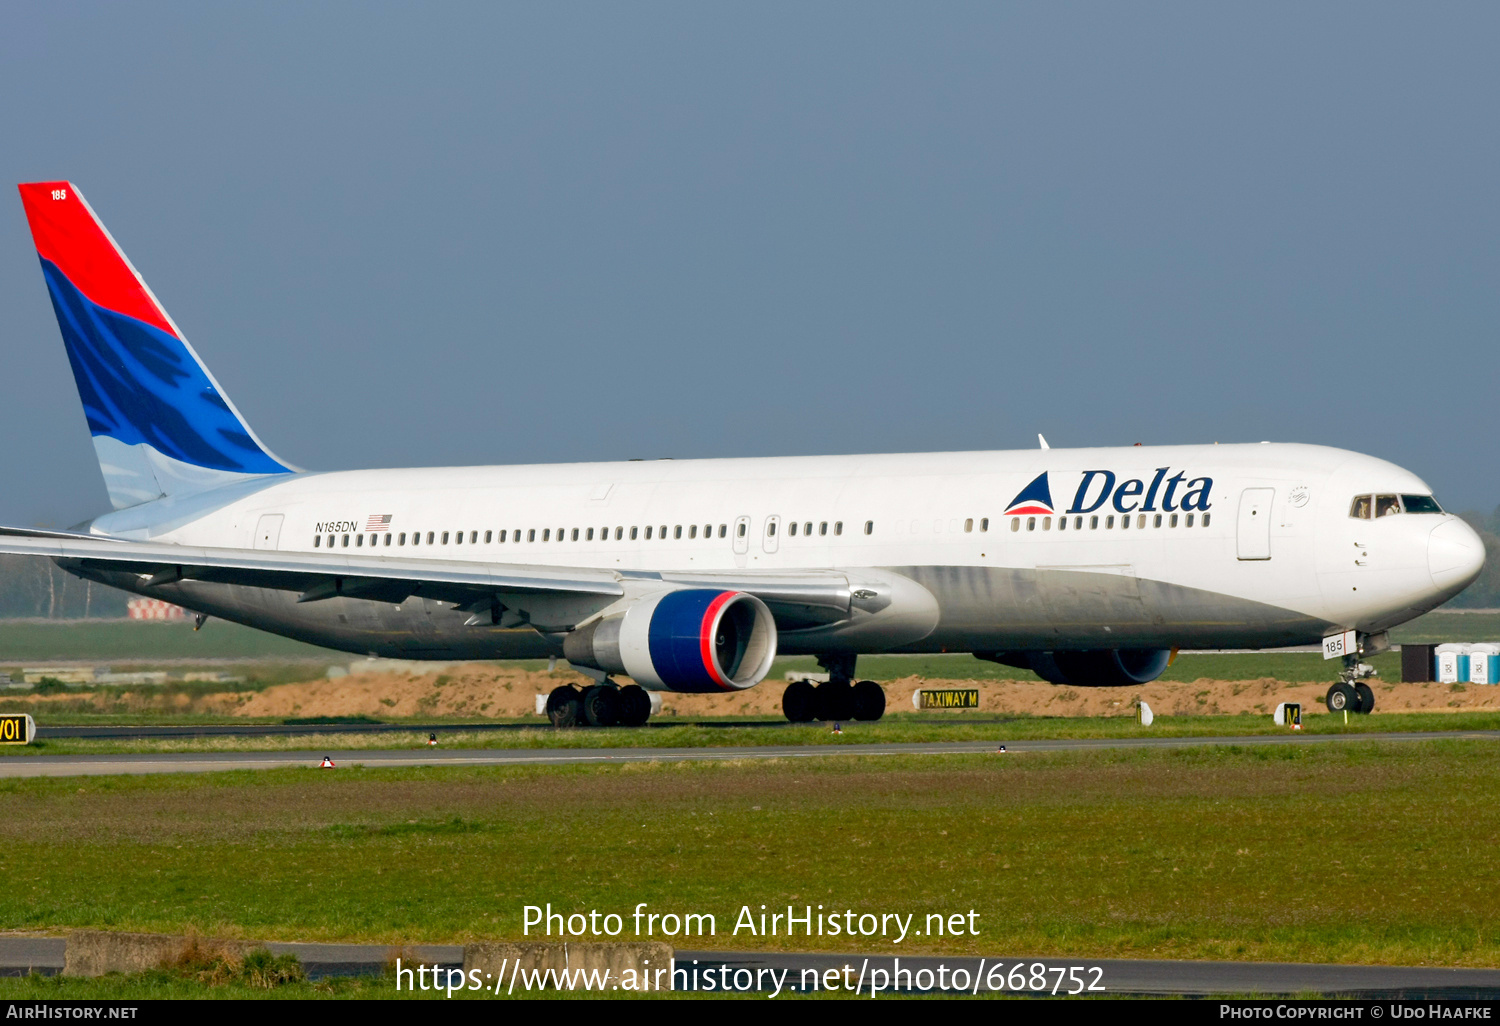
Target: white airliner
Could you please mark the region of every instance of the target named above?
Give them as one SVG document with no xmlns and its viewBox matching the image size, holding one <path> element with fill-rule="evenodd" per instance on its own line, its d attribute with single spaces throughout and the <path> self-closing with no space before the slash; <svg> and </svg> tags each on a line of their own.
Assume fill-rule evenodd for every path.
<svg viewBox="0 0 1500 1026">
<path fill-rule="evenodd" d="M 652 705 L 647 691 L 726 692 L 758 685 L 778 653 L 815 655 L 831 679 L 785 689 L 788 718 L 880 718 L 886 701 L 878 684 L 853 680 L 859 653 L 961 652 L 1034 671 L 1053 683 L 1116 687 L 1154 680 L 1179 646 L 1254 648 L 1305 644 L 1353 630 L 1359 643 L 1346 662 L 1383 647 L 1385 630 L 1440 605 L 1476 578 L 1485 557 L 1481 539 L 1461 520 L 1443 511 L 1419 477 L 1389 462 L 1343 450 L 1300 444 L 1209 445 L 314 472 L 298 470 L 262 445 L 71 182 L 39 182 L 19 187 L 114 510 L 64 532 L 3 528 L 0 551 L 47 555 L 74 574 L 199 612 L 340 650 L 411 659 L 562 658 L 598 683 L 582 691 L 560 687 L 548 701 L 554 723 L 644 723 Z M 1368 712 L 1374 696 L 1349 673 L 1329 691 L 1330 707 Z"/>
</svg>

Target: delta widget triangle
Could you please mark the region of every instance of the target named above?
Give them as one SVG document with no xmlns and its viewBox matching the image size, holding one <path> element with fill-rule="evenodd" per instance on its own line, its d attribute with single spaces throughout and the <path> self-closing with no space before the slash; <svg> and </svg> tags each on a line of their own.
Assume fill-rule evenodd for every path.
<svg viewBox="0 0 1500 1026">
<path fill-rule="evenodd" d="M 1011 514 L 1034 513 L 1050 514 L 1054 512 L 1048 479 L 1048 472 L 1044 471 L 1021 491 L 1008 506 L 1006 512 Z"/>
</svg>

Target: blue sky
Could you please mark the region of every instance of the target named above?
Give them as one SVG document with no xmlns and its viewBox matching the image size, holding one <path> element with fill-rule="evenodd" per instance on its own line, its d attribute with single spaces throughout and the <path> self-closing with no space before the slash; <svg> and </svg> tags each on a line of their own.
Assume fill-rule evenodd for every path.
<svg viewBox="0 0 1500 1026">
<path fill-rule="evenodd" d="M 1500 147 L 1492 103 L 1500 91 L 1500 6 L 1473 4 L 765 4 L 13 4 L 0 17 L 0 176 L 9 182 L 68 177 L 77 183 L 259 434 L 283 457 L 308 468 L 1032 447 L 1040 430 L 1054 446 L 1276 440 L 1335 444 L 1391 459 L 1423 475 L 1451 507 L 1490 509 L 1495 503 Z M 0 433 L 0 522 L 65 524 L 109 508 L 18 200 L 0 197 Z"/>
</svg>

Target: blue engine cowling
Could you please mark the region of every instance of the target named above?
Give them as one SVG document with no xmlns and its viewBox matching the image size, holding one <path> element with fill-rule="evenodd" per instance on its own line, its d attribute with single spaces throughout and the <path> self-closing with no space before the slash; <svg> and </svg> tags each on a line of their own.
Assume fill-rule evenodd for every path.
<svg viewBox="0 0 1500 1026">
<path fill-rule="evenodd" d="M 647 689 L 694 693 L 744 690 L 761 682 L 769 671 L 776 652 L 777 632 L 773 616 L 762 600 L 744 592 L 701 589 L 685 589 L 649 595 L 633 603 L 621 614 L 603 619 L 571 633 L 564 641 L 564 653 L 570 662 L 626 675 Z"/>
</svg>

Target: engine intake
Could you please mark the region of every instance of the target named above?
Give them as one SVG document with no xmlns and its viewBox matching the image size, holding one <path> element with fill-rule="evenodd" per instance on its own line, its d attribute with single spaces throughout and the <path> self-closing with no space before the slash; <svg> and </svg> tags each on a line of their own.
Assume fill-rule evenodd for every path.
<svg viewBox="0 0 1500 1026">
<path fill-rule="evenodd" d="M 974 653 L 980 659 L 1030 669 L 1050 683 L 1086 687 L 1112 687 L 1140 685 L 1156 679 L 1166 668 L 1171 656 L 1170 649 L 1119 649 L 1083 651 L 1019 651 Z"/>
<path fill-rule="evenodd" d="M 695 693 L 743 690 L 758 684 L 769 671 L 778 644 L 774 618 L 765 603 L 746 592 L 684 589 L 647 596 L 631 604 L 622 614 L 610 616 L 570 633 L 564 640 L 564 655 L 570 662 L 628 676 L 648 689 Z"/>
</svg>

